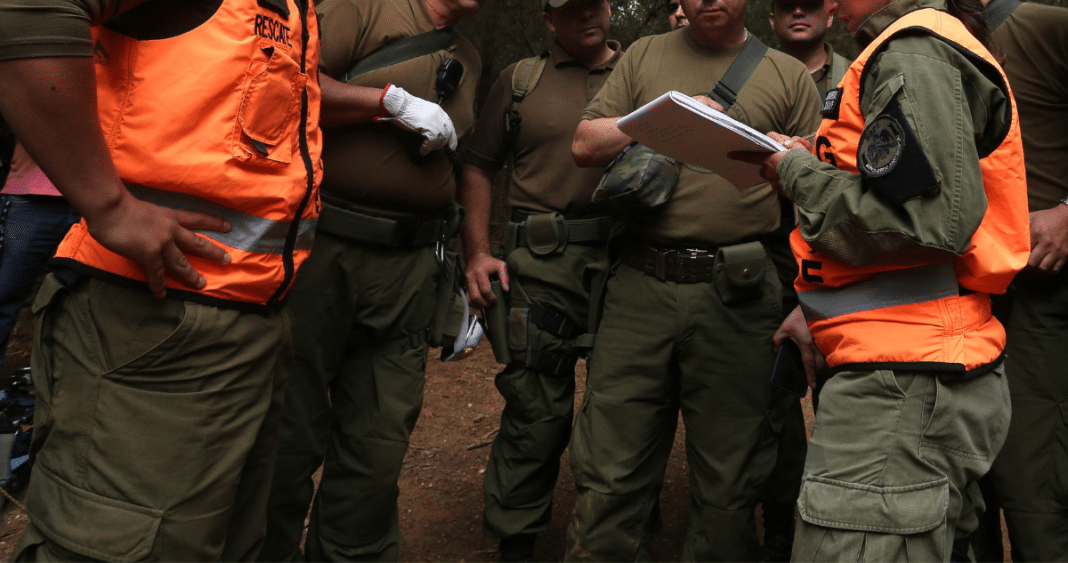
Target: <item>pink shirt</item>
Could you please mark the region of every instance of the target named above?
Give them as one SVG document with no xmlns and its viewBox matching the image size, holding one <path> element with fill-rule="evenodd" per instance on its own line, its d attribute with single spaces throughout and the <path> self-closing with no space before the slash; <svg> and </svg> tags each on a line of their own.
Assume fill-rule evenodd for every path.
<svg viewBox="0 0 1068 563">
<path fill-rule="evenodd" d="M 38 195 L 61 196 L 59 192 L 36 164 L 29 156 L 21 144 L 16 143 L 10 171 L 5 184 L 0 192 L 11 195 Z"/>
</svg>

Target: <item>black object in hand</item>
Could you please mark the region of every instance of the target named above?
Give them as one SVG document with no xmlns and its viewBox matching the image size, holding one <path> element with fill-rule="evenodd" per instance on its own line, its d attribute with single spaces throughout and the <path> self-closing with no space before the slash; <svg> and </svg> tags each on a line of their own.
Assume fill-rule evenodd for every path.
<svg viewBox="0 0 1068 563">
<path fill-rule="evenodd" d="M 781 343 L 776 357 L 770 381 L 772 385 L 786 392 L 802 398 L 808 393 L 808 380 L 806 375 L 799 345 L 792 338 L 786 338 Z"/>
</svg>

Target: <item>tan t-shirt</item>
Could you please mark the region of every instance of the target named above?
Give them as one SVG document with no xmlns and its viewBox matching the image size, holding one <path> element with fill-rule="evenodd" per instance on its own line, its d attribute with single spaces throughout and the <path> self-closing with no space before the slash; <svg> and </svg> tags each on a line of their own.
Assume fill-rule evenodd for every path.
<svg viewBox="0 0 1068 563">
<path fill-rule="evenodd" d="M 993 34 L 993 41 L 1004 54 L 1007 62 L 1003 65 L 1018 106 L 1025 155 L 1030 211 L 1052 208 L 1068 195 L 1068 9 L 1025 2 Z"/>
<path fill-rule="evenodd" d="M 545 212 L 557 211 L 567 214 L 582 214 L 592 211 L 591 197 L 602 175 L 602 169 L 577 167 L 570 151 L 574 135 L 584 109 L 600 89 L 622 54 L 619 43 L 613 41 L 608 44 L 616 52 L 608 61 L 594 68 L 589 68 L 574 59 L 558 43 L 552 46 L 541 78 L 518 107 L 522 122 L 514 147 L 515 156 L 508 199 L 509 206 Z M 465 162 L 490 170 L 500 170 L 510 153 L 504 134 L 503 114 L 511 107 L 512 79 L 518 65 L 514 64 L 504 69 L 492 87 L 464 153 Z"/>
<path fill-rule="evenodd" d="M 697 167 L 684 165 L 672 197 L 652 219 L 640 223 L 631 221 L 630 229 L 638 234 L 666 243 L 695 242 L 716 245 L 750 238 L 774 231 L 779 221 L 779 210 L 773 189 L 767 183 L 740 192 L 731 184 L 714 173 Z M 604 86 L 583 114 L 584 119 L 623 116 L 671 89 L 691 95 L 708 94 L 745 45 L 719 50 L 708 49 L 696 43 L 686 27 L 671 33 L 639 39 L 625 53 Z M 818 128 L 820 102 L 816 87 L 802 63 L 778 51 L 769 50 L 739 94 L 737 102 L 728 110 L 728 115 L 762 132 L 775 131 L 790 135 L 809 135 Z"/>
<path fill-rule="evenodd" d="M 454 198 L 455 186 L 453 167 L 443 151 L 435 151 L 419 162 L 412 161 L 409 149 L 413 136 L 388 123 L 368 123 L 324 129 L 324 177 L 321 187 L 324 199 L 335 202 L 341 200 L 361 209 L 387 214 L 419 213 L 440 209 Z M 435 29 L 434 24 L 423 0 L 326 0 L 317 6 L 322 32 L 321 71 L 330 77 L 338 78 L 354 64 L 388 43 Z M 463 65 L 464 73 L 457 89 L 443 106 L 462 139 L 474 124 L 474 97 L 481 66 L 477 53 L 469 42 L 458 37 L 451 48 L 358 76 L 351 83 L 363 86 L 382 88 L 391 83 L 418 97 L 436 102 L 435 81 L 437 68 L 445 58 L 454 58 Z"/>
</svg>

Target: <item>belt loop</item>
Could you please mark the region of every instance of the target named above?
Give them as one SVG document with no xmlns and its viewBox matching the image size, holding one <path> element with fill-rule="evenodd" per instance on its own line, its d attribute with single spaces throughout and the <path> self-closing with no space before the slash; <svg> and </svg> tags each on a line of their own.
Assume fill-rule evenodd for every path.
<svg viewBox="0 0 1068 563">
<path fill-rule="evenodd" d="M 503 258 L 507 258 L 517 247 L 519 243 L 519 233 L 522 223 L 519 223 L 510 221 L 506 224 L 504 236 L 502 242 L 502 246 L 504 254 Z"/>
<path fill-rule="evenodd" d="M 655 254 L 654 274 L 658 279 L 665 280 L 666 279 L 666 264 L 668 251 L 664 250 L 657 250 Z"/>
<path fill-rule="evenodd" d="M 600 228 L 600 233 L 602 238 L 606 241 L 610 238 L 613 225 L 614 221 L 609 217 L 606 216 L 599 218 Z"/>
</svg>

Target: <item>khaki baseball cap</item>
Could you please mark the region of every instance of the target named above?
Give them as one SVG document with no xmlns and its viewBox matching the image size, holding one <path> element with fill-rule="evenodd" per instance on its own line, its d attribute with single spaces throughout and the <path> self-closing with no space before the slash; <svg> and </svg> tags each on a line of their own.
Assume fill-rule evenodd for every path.
<svg viewBox="0 0 1068 563">
<path fill-rule="evenodd" d="M 551 7 L 558 8 L 569 2 L 571 0 L 545 0 L 544 5 L 545 8 Z"/>
</svg>

